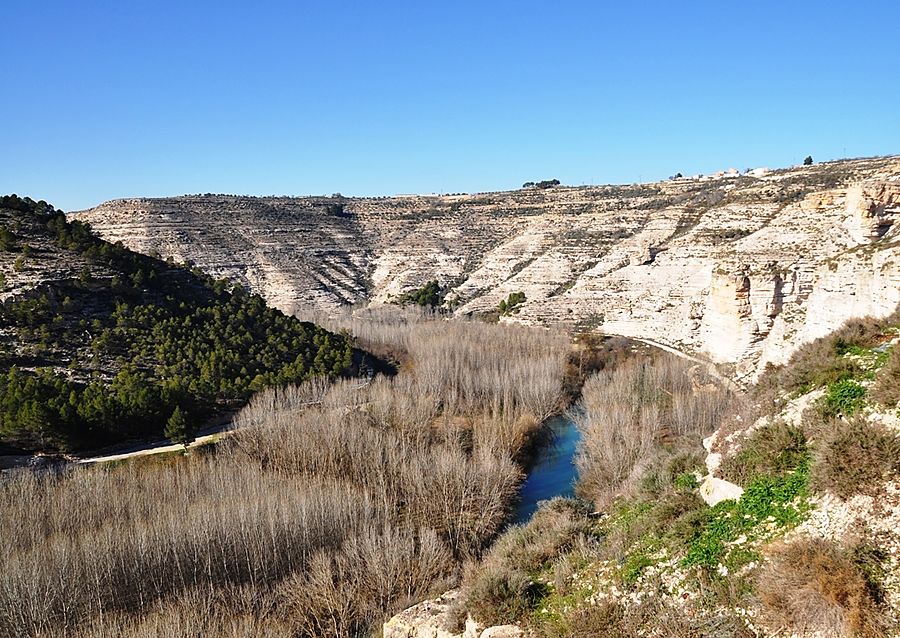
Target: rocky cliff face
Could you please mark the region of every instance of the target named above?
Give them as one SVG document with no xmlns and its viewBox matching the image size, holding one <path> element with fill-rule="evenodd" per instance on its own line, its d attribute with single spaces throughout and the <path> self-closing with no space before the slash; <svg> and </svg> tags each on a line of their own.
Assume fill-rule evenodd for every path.
<svg viewBox="0 0 900 638">
<path fill-rule="evenodd" d="M 645 185 L 561 188 L 464 195 L 375 198 L 261 198 L 217 196 L 116 200 L 76 214 L 110 240 L 120 240 L 132 249 L 192 261 L 211 273 L 241 281 L 285 311 L 312 306 L 327 308 L 352 303 L 380 304 L 435 279 L 448 286 L 458 314 L 490 311 L 512 292 L 524 291 L 527 299 L 517 314 L 505 320 L 547 325 L 559 323 L 652 340 L 732 365 L 735 377 L 750 378 L 768 362 L 783 362 L 798 343 L 826 334 L 852 315 L 887 314 L 900 302 L 900 157 L 843 161 L 748 174 L 673 180 Z"/>
</svg>

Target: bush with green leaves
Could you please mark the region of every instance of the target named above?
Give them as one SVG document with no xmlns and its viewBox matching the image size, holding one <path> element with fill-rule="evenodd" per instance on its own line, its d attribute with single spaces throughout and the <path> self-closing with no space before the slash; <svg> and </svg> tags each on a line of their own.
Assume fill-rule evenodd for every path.
<svg viewBox="0 0 900 638">
<path fill-rule="evenodd" d="M 885 331 L 900 322 L 900 313 L 895 313 L 891 316 L 877 320 L 871 317 L 850 320 L 835 332 L 801 346 L 792 356 L 788 363 L 782 366 L 768 367 L 753 391 L 755 395 L 764 397 L 776 393 L 803 393 L 844 380 L 866 378 L 869 373 L 867 357 L 859 357 L 860 353 L 872 354 L 872 349 L 883 342 Z M 878 360 L 878 355 L 872 355 L 874 359 Z"/>
<path fill-rule="evenodd" d="M 506 300 L 502 300 L 498 305 L 498 309 L 501 315 L 507 315 L 517 313 L 519 310 L 519 306 L 526 301 L 526 296 L 522 291 L 510 293 Z"/>
<path fill-rule="evenodd" d="M 831 416 L 841 415 L 846 416 L 852 415 L 865 405 L 866 388 L 851 379 L 843 379 L 829 385 L 826 393 L 822 400 L 821 405 L 824 414 Z"/>
<path fill-rule="evenodd" d="M 422 287 L 404 294 L 398 300 L 401 305 L 405 305 L 412 304 L 424 307 L 436 308 L 442 305 L 448 289 L 442 286 L 437 280 L 431 280 Z"/>
<path fill-rule="evenodd" d="M 735 483 L 744 485 L 761 476 L 782 476 L 798 467 L 808 459 L 809 454 L 805 435 L 802 429 L 780 420 L 775 420 L 754 431 L 742 444 L 737 454 L 725 458 L 718 471 L 720 477 Z"/>
<path fill-rule="evenodd" d="M 775 529 L 786 529 L 796 525 L 802 521 L 808 508 L 805 498 L 808 492 L 809 474 L 808 460 L 791 473 L 779 477 L 771 476 L 762 476 L 749 484 L 740 499 L 722 501 L 707 511 L 695 537 L 691 540 L 683 561 L 684 566 L 694 565 L 713 570 L 721 563 L 734 570 L 753 558 L 734 544 L 740 536 L 752 537 L 764 530 L 763 523 L 771 522 Z"/>
</svg>

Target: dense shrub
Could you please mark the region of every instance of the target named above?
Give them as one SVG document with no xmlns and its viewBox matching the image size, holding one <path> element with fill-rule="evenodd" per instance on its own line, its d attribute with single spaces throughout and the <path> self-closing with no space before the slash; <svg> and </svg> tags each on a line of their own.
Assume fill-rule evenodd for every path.
<svg viewBox="0 0 900 638">
<path fill-rule="evenodd" d="M 886 362 L 876 375 L 875 379 L 875 383 L 871 391 L 871 397 L 881 405 L 892 408 L 896 408 L 900 402 L 900 347 L 894 346 L 891 350 Z"/>
<path fill-rule="evenodd" d="M 544 587 L 532 579 L 526 572 L 512 564 L 489 562 L 480 567 L 478 576 L 467 585 L 466 596 L 466 608 L 480 622 L 490 625 L 498 625 L 514 623 L 525 617 L 533 610 L 544 591 Z"/>
<path fill-rule="evenodd" d="M 749 483 L 739 500 L 725 500 L 706 510 L 697 522 L 695 535 L 688 539 L 683 565 L 716 570 L 721 563 L 733 571 L 756 557 L 736 547 L 736 541 L 741 537 L 753 538 L 759 532 L 765 533 L 764 525 L 774 529 L 788 529 L 800 523 L 808 509 L 806 498 L 808 494 L 809 470 L 807 461 L 795 470 L 783 476 L 762 476 Z"/>
<path fill-rule="evenodd" d="M 517 313 L 519 310 L 519 306 L 526 301 L 526 295 L 522 292 L 513 292 L 508 295 L 507 299 L 501 301 L 498 306 L 498 310 L 501 315 L 508 315 Z"/>
<path fill-rule="evenodd" d="M 801 346 L 784 366 L 768 368 L 755 388 L 756 396 L 764 396 L 776 393 L 804 392 L 817 387 L 825 386 L 847 379 L 862 378 L 868 370 L 857 357 L 847 355 L 878 345 L 884 338 L 885 330 L 900 321 L 900 315 L 895 314 L 879 321 L 873 318 L 853 319 L 834 332 Z"/>
<path fill-rule="evenodd" d="M 443 304 L 447 289 L 441 285 L 437 280 L 431 280 L 422 287 L 404 294 L 397 300 L 401 305 L 412 304 L 423 307 L 436 308 Z"/>
<path fill-rule="evenodd" d="M 788 424 L 781 420 L 775 420 L 754 431 L 741 445 L 739 452 L 724 459 L 717 473 L 723 478 L 735 483 L 745 485 L 757 478 L 764 476 L 783 476 L 787 473 L 796 469 L 808 459 L 806 437 L 802 429 Z"/>
<path fill-rule="evenodd" d="M 857 494 L 877 494 L 885 481 L 900 474 L 900 437 L 880 425 L 868 423 L 863 417 L 855 417 L 848 420 L 842 419 L 831 420 L 828 427 L 823 428 L 820 440 L 815 447 L 815 460 L 812 470 L 812 487 L 819 492 L 831 492 L 845 499 Z"/>
<path fill-rule="evenodd" d="M 546 588 L 536 578 L 541 571 L 547 569 L 574 547 L 589 531 L 590 525 L 586 503 L 558 498 L 542 504 L 528 523 L 520 527 L 513 527 L 503 534 L 491 548 L 481 565 L 470 570 L 465 579 L 460 603 L 481 622 L 491 624 L 503 624 L 518 621 L 532 610 Z"/>
<path fill-rule="evenodd" d="M 797 541 L 774 548 L 758 579 L 757 592 L 762 605 L 763 618 L 771 628 L 787 628 L 792 632 L 803 635 L 812 634 L 834 638 L 849 636 L 876 638 L 886 635 L 884 618 L 871 592 L 864 573 L 846 554 L 828 541 L 815 539 Z"/>
<path fill-rule="evenodd" d="M 821 405 L 825 416 L 851 416 L 865 405 L 866 389 L 856 381 L 849 379 L 843 379 L 828 385 L 826 393 L 823 398 Z"/>
</svg>

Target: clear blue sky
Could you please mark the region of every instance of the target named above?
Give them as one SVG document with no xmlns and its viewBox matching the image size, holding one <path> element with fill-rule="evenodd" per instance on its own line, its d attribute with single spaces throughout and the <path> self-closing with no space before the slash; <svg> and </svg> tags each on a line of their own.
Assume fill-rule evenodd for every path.
<svg viewBox="0 0 900 638">
<path fill-rule="evenodd" d="M 211 192 L 250 194 L 378 194 L 509 189 L 525 181 L 556 177 L 569 184 L 633 182 L 720 169 L 790 165 L 810 154 L 817 160 L 900 153 L 900 48 L 891 29 L 900 23 L 900 3 L 894 2 L 464 2 L 319 2 L 81 1 L 3 0 L 0 4 L 0 78 L 3 82 L 0 190 L 45 199 L 69 211 L 116 197 Z"/>
</svg>

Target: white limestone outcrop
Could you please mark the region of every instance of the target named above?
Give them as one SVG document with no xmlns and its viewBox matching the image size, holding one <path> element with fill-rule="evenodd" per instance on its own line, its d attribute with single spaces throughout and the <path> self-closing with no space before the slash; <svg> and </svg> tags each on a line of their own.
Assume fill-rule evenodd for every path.
<svg viewBox="0 0 900 638">
<path fill-rule="evenodd" d="M 448 287 L 460 314 L 491 311 L 512 292 L 524 292 L 527 299 L 515 316 L 503 320 L 542 325 L 561 324 L 651 340 L 727 365 L 734 379 L 752 380 L 767 363 L 783 363 L 800 344 L 829 332 L 852 316 L 892 313 L 900 299 L 900 157 L 833 162 L 734 176 L 674 180 L 641 185 L 539 189 L 469 195 L 375 198 L 187 196 L 178 198 L 116 200 L 77 214 L 110 240 L 120 240 L 133 249 L 190 261 L 214 275 L 238 280 L 284 311 L 313 306 L 321 310 L 351 303 L 381 304 L 435 279 Z"/>
</svg>

